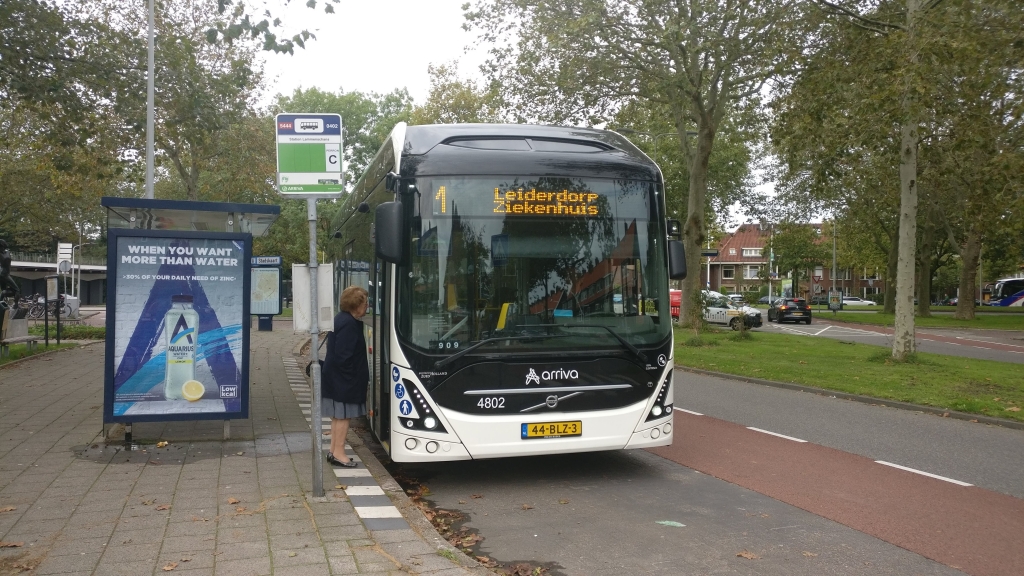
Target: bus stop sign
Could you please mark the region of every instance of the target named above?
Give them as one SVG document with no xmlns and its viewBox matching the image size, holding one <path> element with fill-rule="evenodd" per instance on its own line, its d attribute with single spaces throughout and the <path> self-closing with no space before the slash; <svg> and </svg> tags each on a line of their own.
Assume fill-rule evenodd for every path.
<svg viewBox="0 0 1024 576">
<path fill-rule="evenodd" d="M 343 190 L 342 155 L 342 127 L 341 118 L 339 114 L 288 113 L 276 115 L 276 134 L 278 167 L 277 181 L 279 193 L 285 196 L 337 198 Z"/>
</svg>

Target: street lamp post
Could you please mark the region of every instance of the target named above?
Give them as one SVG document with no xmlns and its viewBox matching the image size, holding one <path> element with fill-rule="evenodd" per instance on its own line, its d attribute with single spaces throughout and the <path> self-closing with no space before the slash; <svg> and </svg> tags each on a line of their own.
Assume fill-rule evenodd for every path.
<svg viewBox="0 0 1024 576">
<path fill-rule="evenodd" d="M 75 288 L 75 297 L 81 299 L 80 295 L 81 271 L 81 264 L 78 262 L 77 269 L 77 276 L 73 276 L 72 284 Z M 73 246 L 72 255 L 72 273 L 75 274 L 76 267 L 75 258 L 75 250 L 79 250 L 86 245 L 91 245 L 94 243 L 88 242 L 86 243 L 81 243 Z"/>
</svg>

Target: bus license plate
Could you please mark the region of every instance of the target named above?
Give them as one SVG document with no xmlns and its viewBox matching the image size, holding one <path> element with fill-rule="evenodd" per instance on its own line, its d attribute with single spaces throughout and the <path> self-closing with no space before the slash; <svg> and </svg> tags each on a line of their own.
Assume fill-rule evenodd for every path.
<svg viewBox="0 0 1024 576">
<path fill-rule="evenodd" d="M 521 431 L 521 439 L 552 438 L 578 436 L 582 435 L 582 421 L 562 421 L 560 422 L 528 423 L 522 424 Z"/>
</svg>

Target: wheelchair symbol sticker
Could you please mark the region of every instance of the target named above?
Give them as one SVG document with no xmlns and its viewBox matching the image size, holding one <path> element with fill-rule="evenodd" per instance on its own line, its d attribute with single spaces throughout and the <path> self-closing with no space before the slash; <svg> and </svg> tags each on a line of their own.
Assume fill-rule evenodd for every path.
<svg viewBox="0 0 1024 576">
<path fill-rule="evenodd" d="M 402 400 L 399 405 L 399 409 L 402 415 L 407 416 L 412 412 L 412 403 L 408 400 Z"/>
<path fill-rule="evenodd" d="M 392 373 L 393 381 L 398 382 L 400 378 L 400 372 L 397 366 L 393 366 Z"/>
<path fill-rule="evenodd" d="M 403 383 L 396 383 L 394 391 L 396 399 L 402 399 L 405 395 L 405 389 Z"/>
</svg>

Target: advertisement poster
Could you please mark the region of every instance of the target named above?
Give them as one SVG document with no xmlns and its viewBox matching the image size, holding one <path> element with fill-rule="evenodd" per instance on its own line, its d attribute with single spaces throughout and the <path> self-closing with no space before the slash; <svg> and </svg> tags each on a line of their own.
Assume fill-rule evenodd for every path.
<svg viewBox="0 0 1024 576">
<path fill-rule="evenodd" d="M 108 254 L 107 407 L 108 421 L 149 421 L 248 418 L 248 349 L 250 269 L 251 236 L 244 234 L 143 231 L 111 229 Z"/>
</svg>

